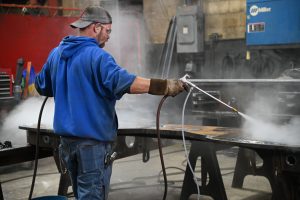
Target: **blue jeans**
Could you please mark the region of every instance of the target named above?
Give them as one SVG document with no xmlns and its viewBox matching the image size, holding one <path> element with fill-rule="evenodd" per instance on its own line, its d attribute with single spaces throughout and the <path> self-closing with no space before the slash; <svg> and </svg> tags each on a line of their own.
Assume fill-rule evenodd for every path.
<svg viewBox="0 0 300 200">
<path fill-rule="evenodd" d="M 75 198 L 79 200 L 103 200 L 107 199 L 109 188 L 110 180 L 112 169 L 112 165 L 105 166 L 104 160 L 106 155 L 112 151 L 112 145 L 109 143 L 105 143 L 98 141 L 89 139 L 85 139 L 61 137 L 60 141 L 59 152 L 60 157 L 63 163 L 67 169 L 72 182 L 72 186 Z"/>
</svg>

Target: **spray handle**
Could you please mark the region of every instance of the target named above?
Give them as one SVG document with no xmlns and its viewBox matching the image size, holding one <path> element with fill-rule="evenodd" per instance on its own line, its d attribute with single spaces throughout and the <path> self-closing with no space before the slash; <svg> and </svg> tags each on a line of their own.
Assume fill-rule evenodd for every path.
<svg viewBox="0 0 300 200">
<path fill-rule="evenodd" d="M 183 78 L 178 79 L 185 83 L 190 85 L 191 86 L 193 85 L 188 84 L 191 82 L 187 81 L 187 78 L 190 78 L 190 75 L 186 74 L 182 77 Z"/>
</svg>

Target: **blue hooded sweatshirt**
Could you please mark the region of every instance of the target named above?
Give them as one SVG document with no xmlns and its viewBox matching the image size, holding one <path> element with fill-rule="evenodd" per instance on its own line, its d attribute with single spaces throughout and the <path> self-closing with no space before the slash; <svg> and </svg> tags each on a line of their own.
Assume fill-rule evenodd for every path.
<svg viewBox="0 0 300 200">
<path fill-rule="evenodd" d="M 130 87 L 136 76 L 128 72 L 116 64 L 114 58 L 108 53 L 98 46 L 97 41 L 93 38 L 73 36 L 67 36 L 62 41 L 59 46 L 53 49 L 48 58 L 41 71 L 36 78 L 35 84 L 38 91 L 41 95 L 49 96 L 53 96 L 55 100 L 54 127 L 54 132 L 59 135 L 64 136 L 71 136 L 95 139 L 100 141 L 109 142 L 114 140 L 117 132 L 118 124 L 115 108 L 116 100 L 119 100 Z"/>
</svg>

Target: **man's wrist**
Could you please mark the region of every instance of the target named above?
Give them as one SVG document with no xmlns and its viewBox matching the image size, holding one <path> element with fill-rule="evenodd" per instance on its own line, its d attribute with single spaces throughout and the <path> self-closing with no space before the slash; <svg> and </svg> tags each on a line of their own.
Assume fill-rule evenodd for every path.
<svg viewBox="0 0 300 200">
<path fill-rule="evenodd" d="M 149 92 L 147 93 L 154 95 L 164 95 L 166 94 L 167 86 L 167 80 L 161 79 L 150 79 L 150 83 Z"/>
</svg>

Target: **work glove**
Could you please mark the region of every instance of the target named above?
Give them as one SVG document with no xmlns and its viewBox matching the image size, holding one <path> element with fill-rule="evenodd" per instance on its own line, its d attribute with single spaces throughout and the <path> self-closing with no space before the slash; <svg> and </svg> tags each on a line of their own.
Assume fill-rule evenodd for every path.
<svg viewBox="0 0 300 200">
<path fill-rule="evenodd" d="M 150 82 L 149 94 L 158 95 L 165 95 L 174 97 L 180 93 L 185 90 L 188 90 L 188 86 L 184 82 L 180 80 L 166 79 L 165 80 L 161 79 L 151 79 Z"/>
<path fill-rule="evenodd" d="M 187 87 L 185 83 L 180 80 L 176 80 L 168 79 L 167 82 L 167 90 L 166 90 L 164 95 L 166 95 L 174 97 L 183 91 L 186 90 Z"/>
</svg>

